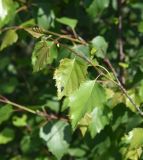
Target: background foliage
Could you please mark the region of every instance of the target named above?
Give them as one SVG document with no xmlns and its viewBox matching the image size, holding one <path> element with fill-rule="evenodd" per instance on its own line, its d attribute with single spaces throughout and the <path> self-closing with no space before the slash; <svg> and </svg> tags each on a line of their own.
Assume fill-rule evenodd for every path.
<svg viewBox="0 0 143 160">
<path fill-rule="evenodd" d="M 0 0 L 0 103 L 0 160 L 53 160 L 57 159 L 70 160 L 106 160 L 134 160 L 143 159 L 143 119 L 141 115 L 142 111 L 138 112 L 136 106 L 141 106 L 143 102 L 143 48 L 142 44 L 143 38 L 143 0 L 64 0 L 60 1 L 54 0 Z M 127 96 L 113 74 L 115 69 L 117 76 L 126 90 Z M 129 95 L 136 105 L 132 104 L 128 97 Z"/>
</svg>

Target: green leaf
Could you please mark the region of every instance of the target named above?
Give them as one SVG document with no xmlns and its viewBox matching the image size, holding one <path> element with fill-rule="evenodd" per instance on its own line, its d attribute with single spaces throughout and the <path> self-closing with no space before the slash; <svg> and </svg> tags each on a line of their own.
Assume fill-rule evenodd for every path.
<svg viewBox="0 0 143 160">
<path fill-rule="evenodd" d="M 25 115 L 22 115 L 22 117 L 14 116 L 12 120 L 14 126 L 21 127 L 23 127 L 27 125 L 27 115 L 23 114 Z"/>
<path fill-rule="evenodd" d="M 55 42 L 50 41 L 42 40 L 38 42 L 37 42 L 35 46 L 34 50 L 32 54 L 32 59 L 33 71 L 35 72 L 39 71 L 43 69 L 48 65 L 46 64 L 50 64 L 54 61 L 53 60 L 57 58 L 57 48 L 55 44 L 53 43 Z"/>
<path fill-rule="evenodd" d="M 121 146 L 120 151 L 123 157 L 125 157 L 126 160 L 129 159 L 133 160 L 137 160 L 141 158 L 138 158 L 141 156 L 143 144 L 143 128 L 134 128 L 134 129 L 124 136 L 123 136 L 121 140 L 120 145 Z"/>
<path fill-rule="evenodd" d="M 56 20 L 60 23 L 65 24 L 63 25 L 67 25 L 70 26 L 73 30 L 75 28 L 77 24 L 77 20 L 75 19 L 70 18 L 66 17 L 62 17 L 60 18 L 56 18 Z"/>
<path fill-rule="evenodd" d="M 92 0 L 92 1 L 88 7 L 87 8 L 87 12 L 90 16 L 94 18 L 98 16 L 100 14 L 101 14 L 102 11 L 109 6 L 109 4 L 110 0 Z"/>
<path fill-rule="evenodd" d="M 69 97 L 65 97 L 67 98 L 64 98 L 61 108 L 62 108 L 62 112 L 66 110 L 69 106 L 68 107 L 69 101 Z"/>
<path fill-rule="evenodd" d="M 94 80 L 90 80 L 81 84 L 80 88 L 76 91 L 70 97 L 70 104 L 69 102 L 70 110 L 70 117 L 72 121 L 72 127 L 74 128 L 76 127 L 78 123 L 85 114 L 85 113 L 89 112 L 89 113 L 96 107 L 102 107 L 106 101 L 106 97 L 104 89 Z"/>
<path fill-rule="evenodd" d="M 34 27 L 27 27 L 29 28 L 25 28 L 23 29 L 35 38 L 39 38 L 43 36 L 44 34 L 45 33 L 41 32 L 41 29 L 37 27 L 37 30 L 34 29 Z"/>
<path fill-rule="evenodd" d="M 79 87 L 80 83 L 84 81 L 86 77 L 87 71 L 87 64 L 84 62 L 78 59 L 70 59 L 64 58 L 66 59 L 61 60 L 59 68 L 55 70 L 54 78 L 56 81 L 56 85 L 58 89 L 58 96 L 60 100 L 63 96 L 68 96 Z"/>
<path fill-rule="evenodd" d="M 16 42 L 17 42 L 18 38 L 18 36 L 16 32 L 14 31 L 16 30 L 8 30 L 5 35 L 2 42 L 0 49 L 1 51 L 5 48 L 11 45 Z"/>
<path fill-rule="evenodd" d="M 34 19 L 30 19 L 20 24 L 21 27 L 31 27 L 35 25 L 36 25 L 36 24 Z"/>
<path fill-rule="evenodd" d="M 100 36 L 98 36 L 94 38 L 91 43 L 92 43 L 92 48 L 93 46 L 92 52 L 92 56 L 94 54 L 95 55 L 98 57 L 103 58 L 105 57 L 107 51 L 108 45 L 104 38 Z M 93 49 L 95 52 L 93 53 Z"/>
<path fill-rule="evenodd" d="M 12 106 L 8 104 L 2 107 L 0 107 L 0 124 L 4 122 L 5 121 L 7 121 L 10 117 L 13 111 Z"/>
<path fill-rule="evenodd" d="M 138 26 L 138 31 L 142 33 L 143 33 L 143 21 L 139 23 Z"/>
<path fill-rule="evenodd" d="M 85 57 L 90 57 L 90 52 L 89 45 L 84 46 L 86 45 L 76 45 L 71 49 L 73 49 L 77 52 L 81 54 Z"/>
<path fill-rule="evenodd" d="M 129 67 L 129 64 L 121 62 L 119 62 L 119 66 L 120 66 L 125 69 Z"/>
<path fill-rule="evenodd" d="M 81 119 L 79 123 L 80 129 L 81 132 L 84 137 L 85 135 L 87 130 L 90 123 L 92 119 L 91 114 L 87 113 L 86 113 L 82 119 Z"/>
<path fill-rule="evenodd" d="M 38 13 L 37 11 L 38 16 L 37 14 L 37 20 L 38 26 L 43 27 L 41 28 L 47 29 L 51 27 L 51 26 L 54 27 L 54 21 L 55 17 L 54 13 L 49 6 L 48 4 L 46 7 L 38 7 Z"/>
<path fill-rule="evenodd" d="M 135 128 L 126 135 L 122 138 L 122 143 L 128 144 L 130 149 L 136 149 L 142 146 L 143 146 L 143 128 Z"/>
<path fill-rule="evenodd" d="M 16 11 L 17 3 L 16 3 L 12 0 L 0 0 L 0 28 L 4 26 L 4 25 L 8 23 L 14 18 Z"/>
<path fill-rule="evenodd" d="M 49 108 L 53 111 L 57 113 L 59 112 L 59 106 L 60 104 L 57 97 L 53 97 L 53 99 L 52 100 L 48 99 L 46 103 L 45 102 L 44 107 L 48 107 Z"/>
<path fill-rule="evenodd" d="M 67 153 L 69 147 L 69 143 L 71 138 L 71 129 L 68 123 L 67 122 L 58 120 L 59 121 L 55 121 L 47 123 L 45 126 L 40 129 L 40 136 L 45 142 L 50 151 L 55 155 L 57 159 L 61 159 L 64 154 Z"/>
<path fill-rule="evenodd" d="M 84 157 L 86 153 L 85 149 L 83 148 L 70 148 L 68 151 L 69 154 L 74 157 L 76 156 L 77 157 Z"/>
<path fill-rule="evenodd" d="M 23 137 L 20 143 L 20 147 L 23 153 L 27 153 L 31 151 L 31 137 L 28 135 L 27 135 Z"/>
<path fill-rule="evenodd" d="M 14 139 L 14 131 L 13 130 L 9 128 L 7 128 L 3 129 L 0 133 L 0 144 L 6 144 Z"/>
<path fill-rule="evenodd" d="M 0 93 L 9 94 L 10 94 L 15 91 L 16 87 L 17 87 L 18 83 L 17 79 L 13 77 L 12 76 L 9 80 L 5 81 L 2 81 L 2 83 L 0 79 L 0 84 L 1 83 L 4 85 L 0 85 Z"/>
<path fill-rule="evenodd" d="M 100 106 L 102 107 L 98 107 L 94 108 L 93 112 L 91 113 L 92 119 L 89 125 L 89 130 L 92 137 L 93 138 L 95 137 L 97 133 L 100 133 L 103 128 L 108 124 L 109 124 L 110 120 L 111 120 L 112 114 L 107 106 Z"/>
</svg>

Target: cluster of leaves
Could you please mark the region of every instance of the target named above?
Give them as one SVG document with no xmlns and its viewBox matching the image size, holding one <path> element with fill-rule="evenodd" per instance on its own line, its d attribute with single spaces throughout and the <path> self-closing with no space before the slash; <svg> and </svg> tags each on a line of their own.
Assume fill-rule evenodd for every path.
<svg viewBox="0 0 143 160">
<path fill-rule="evenodd" d="M 122 8 L 123 29 L 122 30 L 125 59 L 120 61 L 117 44 L 118 40 L 119 10 L 118 1 L 112 0 L 65 0 L 61 1 L 51 0 L 0 0 L 0 68 L 0 105 L 0 160 L 29 160 L 33 159 L 38 160 L 72 159 L 79 160 L 93 159 L 102 160 L 120 160 L 124 159 L 137 160 L 143 158 L 143 119 L 139 114 L 135 107 L 120 89 L 110 67 L 105 63 L 105 59 L 109 59 L 117 72 L 117 75 L 122 76 L 125 80 L 125 88 L 127 88 L 127 93 L 139 107 L 143 102 L 143 49 L 141 44 L 143 35 L 143 4 L 142 0 L 124 0 Z"/>
</svg>

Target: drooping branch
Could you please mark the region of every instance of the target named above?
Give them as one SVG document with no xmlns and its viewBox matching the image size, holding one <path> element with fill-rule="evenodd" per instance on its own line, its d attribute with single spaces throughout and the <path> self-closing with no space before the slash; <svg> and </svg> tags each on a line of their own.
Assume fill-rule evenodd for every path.
<svg viewBox="0 0 143 160">
<path fill-rule="evenodd" d="M 108 71 L 108 70 L 103 67 L 99 65 L 95 65 L 92 61 L 92 60 L 78 52 L 69 47 L 68 46 L 58 42 L 59 39 L 66 39 L 73 42 L 79 43 L 85 45 L 87 45 L 87 42 L 82 39 L 79 39 L 73 38 L 67 35 L 64 35 L 57 33 L 49 31 L 44 31 L 44 34 L 53 35 L 58 37 L 59 38 L 55 40 L 55 43 L 58 44 L 63 47 L 67 49 L 73 53 L 77 56 L 81 58 L 85 61 L 90 65 L 94 67 L 99 74 L 101 77 L 101 75 L 103 76 L 114 83 L 114 84 L 118 86 L 128 99 L 131 103 L 137 110 L 139 113 L 139 114 L 143 116 L 143 112 L 141 111 L 140 106 L 139 108 L 128 94 L 125 88 L 123 87 L 122 82 L 122 81 L 120 82 L 115 71 L 110 62 L 107 62 L 110 68 L 113 73 L 116 80 L 113 80 Z M 40 111 L 35 111 L 30 109 L 26 107 L 15 103 L 10 101 L 7 99 L 1 96 L 0 97 L 0 102 L 7 103 L 5 104 L 10 104 L 18 108 L 43 117 L 47 117 L 47 119 L 63 119 L 67 121 L 68 119 L 63 117 L 59 117 L 55 115 L 52 115 L 52 116 L 44 112 Z M 124 60 L 125 54 L 124 56 L 123 47 L 122 30 L 122 18 L 121 11 L 122 1 L 120 0 L 118 0 L 118 5 L 119 13 L 119 24 L 118 28 L 119 32 L 119 50 L 120 60 Z M 15 26 L 11 27 L 8 27 L 1 30 L 3 32 L 8 30 L 11 29 L 19 30 L 20 29 L 26 29 L 19 26 Z M 106 74 L 107 72 L 108 76 Z M 102 71 L 104 70 L 105 72 Z"/>
<path fill-rule="evenodd" d="M 11 101 L 5 97 L 1 95 L 0 96 L 0 102 L 6 104 L 12 105 L 12 106 L 17 108 L 23 111 L 27 111 L 28 112 L 42 117 L 49 121 L 59 119 L 66 121 L 68 121 L 68 118 L 60 116 L 53 114 L 48 114 L 45 109 L 42 109 L 42 111 L 40 110 L 36 110 L 36 111 L 27 107 L 16 103 Z"/>
<path fill-rule="evenodd" d="M 130 102 L 136 109 L 141 116 L 143 116 L 143 112 L 140 108 L 140 107 L 136 105 L 136 104 L 133 100 L 129 95 L 126 90 L 121 83 L 118 78 L 115 70 L 109 60 L 110 59 L 106 59 L 104 60 L 106 63 L 110 68 L 115 78 L 115 80 L 112 79 L 108 73 L 109 73 L 108 70 L 104 69 L 106 70 L 103 69 L 105 68 L 100 69 L 102 68 L 97 68 L 101 66 L 96 66 L 89 58 L 84 56 L 80 53 L 67 46 L 63 44 L 59 44 L 63 47 L 67 49 L 77 56 L 81 58 L 85 61 L 90 65 L 94 67 L 96 69 L 100 76 L 102 75 L 103 76 L 114 83 L 116 85 L 117 85 L 124 94 L 128 99 Z M 109 76 L 108 76 L 103 72 L 104 71 L 102 70 L 106 71 Z"/>
<path fill-rule="evenodd" d="M 140 107 L 136 105 L 136 104 L 133 100 L 129 95 L 126 90 L 123 86 L 119 80 L 117 76 L 117 74 L 114 68 L 110 62 L 109 59 L 106 58 L 104 61 L 109 67 L 111 70 L 116 80 L 119 87 L 124 94 L 128 99 L 130 102 L 136 109 L 139 113 L 139 114 L 143 116 L 143 112 L 140 108 Z"/>
</svg>

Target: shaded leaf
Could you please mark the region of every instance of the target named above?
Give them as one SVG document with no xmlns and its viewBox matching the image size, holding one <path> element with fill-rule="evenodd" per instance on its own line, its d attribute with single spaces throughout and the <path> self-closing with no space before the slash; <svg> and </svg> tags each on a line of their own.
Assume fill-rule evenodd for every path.
<svg viewBox="0 0 143 160">
<path fill-rule="evenodd" d="M 54 61 L 53 60 L 57 58 L 57 48 L 55 44 L 53 43 L 55 42 L 50 41 L 42 40 L 38 42 L 37 42 L 35 46 L 34 50 L 32 54 L 32 59 L 33 71 L 36 72 L 43 69 L 48 65 L 46 64 L 50 64 Z"/>
<path fill-rule="evenodd" d="M 58 22 L 69 26 L 73 29 L 75 28 L 77 24 L 77 20 L 75 19 L 70 18 L 66 17 L 62 17 L 60 18 L 56 18 L 56 19 Z"/>
<path fill-rule="evenodd" d="M 50 5 L 47 5 L 47 6 L 43 8 L 44 7 L 39 7 L 38 10 L 37 15 L 38 13 L 37 18 L 37 22 L 39 26 L 45 29 L 47 29 L 51 27 L 52 26 L 53 27 L 54 26 L 54 22 L 55 16 L 53 10 L 51 10 Z"/>
<path fill-rule="evenodd" d="M 73 48 L 75 51 L 81 54 L 85 57 L 90 57 L 90 50 L 88 45 L 84 46 L 86 45 L 75 45 Z"/>
<path fill-rule="evenodd" d="M 106 107 L 108 106 L 100 106 L 102 107 L 98 107 L 94 108 L 93 112 L 91 113 L 92 119 L 89 125 L 89 130 L 92 137 L 95 137 L 97 133 L 101 133 L 99 132 L 108 124 L 109 124 L 110 121 L 112 117 L 112 113 L 110 112 L 109 108 Z"/>
<path fill-rule="evenodd" d="M 0 107 L 0 124 L 9 119 L 13 111 L 12 106 L 8 104 L 2 107 Z"/>
<path fill-rule="evenodd" d="M 26 153 L 30 151 L 31 149 L 31 137 L 29 135 L 25 135 L 27 136 L 24 136 L 20 143 L 20 145 L 22 152 Z"/>
<path fill-rule="evenodd" d="M 87 71 L 87 64 L 82 61 L 75 59 L 70 59 L 64 58 L 66 59 L 61 60 L 59 68 L 55 70 L 54 78 L 56 81 L 56 85 L 58 89 L 58 96 L 60 100 L 63 96 L 67 96 L 69 95 L 79 87 L 80 83 L 84 81 L 86 77 Z"/>
<path fill-rule="evenodd" d="M 48 123 L 43 127 L 40 130 L 40 136 L 45 142 L 50 151 L 55 155 L 57 159 L 61 159 L 64 154 L 67 153 L 69 147 L 69 143 L 71 138 L 71 129 L 67 122 L 61 121 L 55 121 Z"/>
<path fill-rule="evenodd" d="M 16 30 L 8 30 L 5 35 L 2 42 L 0 49 L 1 51 L 5 48 L 11 45 L 16 42 L 17 42 L 18 38 L 18 36 L 16 32 L 14 31 Z"/>
<path fill-rule="evenodd" d="M 105 57 L 107 51 L 108 45 L 104 38 L 100 36 L 98 36 L 94 38 L 91 43 L 92 43 L 92 48 L 93 46 L 92 52 L 92 56 L 94 54 L 95 55 L 98 57 L 103 58 Z M 95 52 L 93 53 L 93 49 Z"/>
<path fill-rule="evenodd" d="M 90 4 L 87 8 L 87 11 L 90 16 L 94 18 L 98 16 L 100 14 L 101 14 L 102 11 L 109 6 L 109 4 L 110 0 L 92 0 Z"/>
<path fill-rule="evenodd" d="M 14 131 L 13 130 L 9 128 L 7 128 L 3 129 L 0 133 L 0 144 L 6 144 L 14 139 Z"/>
<path fill-rule="evenodd" d="M 75 128 L 80 120 L 85 114 L 85 113 L 90 112 L 96 107 L 102 107 L 104 104 L 106 100 L 106 97 L 104 89 L 94 80 L 90 80 L 81 84 L 80 88 L 76 91 L 70 96 L 70 104 L 69 102 L 70 110 L 70 115 L 72 123 L 72 127 Z"/>
<path fill-rule="evenodd" d="M 2 85 L 0 85 L 0 93 L 4 93 L 9 94 L 13 92 L 14 92 L 14 91 L 16 88 L 18 84 L 18 82 L 16 78 L 11 78 L 8 80 L 3 82 L 2 83 L 0 79 L 0 83 L 4 84 Z"/>
</svg>

